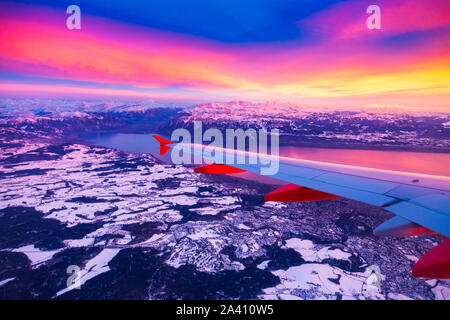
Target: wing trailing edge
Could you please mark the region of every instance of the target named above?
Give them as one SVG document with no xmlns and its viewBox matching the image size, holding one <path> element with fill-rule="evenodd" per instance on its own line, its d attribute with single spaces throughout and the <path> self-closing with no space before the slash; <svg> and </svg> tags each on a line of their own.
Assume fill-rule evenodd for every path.
<svg viewBox="0 0 450 320">
<path fill-rule="evenodd" d="M 296 185 L 297 184 L 288 184 L 265 195 L 265 201 L 290 202 L 297 202 L 314 201 L 340 198 L 342 197 L 320 191 Z"/>
<path fill-rule="evenodd" d="M 241 173 L 246 171 L 244 170 L 227 165 L 223 164 L 207 164 L 209 165 L 205 165 L 198 167 L 194 168 L 194 172 L 198 173 L 211 174 L 226 174 Z"/>
<path fill-rule="evenodd" d="M 394 216 L 396 217 L 390 219 L 386 221 L 380 225 L 374 230 L 374 234 L 377 236 L 403 237 L 415 236 L 420 235 L 431 234 L 435 234 L 435 232 L 431 230 L 420 225 L 398 216 Z"/>
</svg>

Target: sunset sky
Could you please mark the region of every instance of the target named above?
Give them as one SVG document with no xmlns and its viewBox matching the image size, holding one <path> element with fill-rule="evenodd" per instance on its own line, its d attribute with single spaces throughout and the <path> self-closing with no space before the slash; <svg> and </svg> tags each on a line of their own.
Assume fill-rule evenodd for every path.
<svg viewBox="0 0 450 320">
<path fill-rule="evenodd" d="M 0 2 L 0 95 L 14 97 L 105 96 L 118 98 L 137 97 L 197 102 L 239 100 L 285 100 L 320 106 L 400 106 L 436 111 L 450 111 L 450 0 L 356 0 L 352 1 L 306 0 L 228 0 L 74 1 L 42 1 Z M 66 25 L 66 7 L 76 3 L 81 9 L 81 30 L 67 30 Z M 381 30 L 369 30 L 366 26 L 366 7 L 376 3 L 381 9 Z"/>
</svg>

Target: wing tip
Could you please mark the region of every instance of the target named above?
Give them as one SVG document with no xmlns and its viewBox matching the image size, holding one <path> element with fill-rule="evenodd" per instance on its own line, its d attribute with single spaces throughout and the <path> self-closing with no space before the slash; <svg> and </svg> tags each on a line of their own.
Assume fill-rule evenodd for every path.
<svg viewBox="0 0 450 320">
<path fill-rule="evenodd" d="M 171 148 L 166 145 L 168 144 L 173 144 L 175 143 L 171 141 L 154 134 L 154 135 L 151 136 L 158 141 L 160 145 L 160 155 L 165 155 L 169 149 Z"/>
<path fill-rule="evenodd" d="M 447 240 L 432 249 L 419 259 L 413 267 L 412 272 L 413 276 L 419 278 L 447 279 L 450 279 L 450 239 Z"/>
</svg>

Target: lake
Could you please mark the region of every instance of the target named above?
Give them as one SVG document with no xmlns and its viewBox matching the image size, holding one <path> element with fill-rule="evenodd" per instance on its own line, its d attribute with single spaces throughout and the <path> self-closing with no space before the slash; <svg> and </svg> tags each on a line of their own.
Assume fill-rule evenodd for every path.
<svg viewBox="0 0 450 320">
<path fill-rule="evenodd" d="M 326 148 L 297 147 L 280 147 L 280 155 L 288 157 L 328 162 L 399 171 L 429 174 L 446 176 L 450 176 L 450 154 L 446 153 L 411 152 L 405 151 L 363 150 L 348 149 Z M 107 134 L 96 134 L 83 137 L 87 140 L 101 146 L 110 147 L 128 152 L 141 153 L 150 153 L 165 161 L 170 161 L 169 151 L 165 156 L 159 156 L 159 143 L 149 134 L 133 134 L 109 133 Z"/>
</svg>

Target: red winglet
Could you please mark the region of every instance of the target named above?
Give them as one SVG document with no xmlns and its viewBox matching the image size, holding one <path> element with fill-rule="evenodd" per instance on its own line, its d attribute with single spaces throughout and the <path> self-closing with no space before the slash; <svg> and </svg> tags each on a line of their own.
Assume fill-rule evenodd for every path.
<svg viewBox="0 0 450 320">
<path fill-rule="evenodd" d="M 246 171 L 244 170 L 227 165 L 223 164 L 207 164 L 209 165 L 205 165 L 198 167 L 194 168 L 194 172 L 198 173 L 213 174 L 224 174 L 241 173 Z"/>
<path fill-rule="evenodd" d="M 412 273 L 414 277 L 423 278 L 450 279 L 450 238 L 439 245 L 435 247 L 429 251 L 417 261 L 417 263 L 413 266 Z"/>
<path fill-rule="evenodd" d="M 160 147 L 160 155 L 165 155 L 168 150 L 170 150 L 170 147 L 169 147 L 165 145 L 161 144 Z"/>
<path fill-rule="evenodd" d="M 168 144 L 172 144 L 175 143 L 171 141 L 163 138 L 156 135 L 152 135 L 152 137 L 154 137 L 160 144 L 164 145 Z"/>
<path fill-rule="evenodd" d="M 160 155 L 165 155 L 168 150 L 170 150 L 170 147 L 166 146 L 167 144 L 171 144 L 175 143 L 171 141 L 163 138 L 156 135 L 152 135 L 160 144 Z"/>
<path fill-rule="evenodd" d="M 308 188 L 299 186 L 294 184 L 288 184 L 265 195 L 265 201 L 290 202 L 298 202 L 311 201 L 324 200 L 340 198 L 342 197 L 331 194 Z"/>
</svg>

